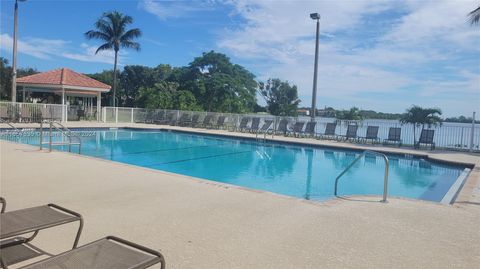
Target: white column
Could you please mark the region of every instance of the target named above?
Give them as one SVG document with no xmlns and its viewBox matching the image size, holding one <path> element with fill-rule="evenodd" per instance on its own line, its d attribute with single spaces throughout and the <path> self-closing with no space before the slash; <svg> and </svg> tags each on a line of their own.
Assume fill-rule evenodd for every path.
<svg viewBox="0 0 480 269">
<path fill-rule="evenodd" d="M 62 122 L 65 122 L 66 118 L 65 100 L 65 90 L 62 86 L 62 98 L 61 96 L 62 102 Z"/>
<path fill-rule="evenodd" d="M 97 119 L 98 123 L 100 121 L 101 105 L 101 92 L 98 92 L 97 95 L 97 103 L 96 107 L 97 111 Z"/>
</svg>

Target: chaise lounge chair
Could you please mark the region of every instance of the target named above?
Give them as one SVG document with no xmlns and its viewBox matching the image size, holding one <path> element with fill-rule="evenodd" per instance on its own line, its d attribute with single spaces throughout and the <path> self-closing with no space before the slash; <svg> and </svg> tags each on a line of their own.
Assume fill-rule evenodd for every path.
<svg viewBox="0 0 480 269">
<path fill-rule="evenodd" d="M 401 134 L 401 128 L 397 127 L 390 127 L 389 129 L 388 138 L 386 139 L 384 139 L 383 144 L 385 145 L 389 143 L 398 143 L 398 147 L 402 145 Z"/>
<path fill-rule="evenodd" d="M 243 117 L 240 122 L 239 127 L 235 130 L 241 131 L 239 132 L 244 132 L 242 131 L 246 130 L 248 123 L 250 119 L 249 117 Z"/>
<path fill-rule="evenodd" d="M 108 236 L 101 239 L 71 250 L 20 268 L 23 269 L 52 269 L 56 268 L 71 269 L 83 268 L 96 269 L 112 268 L 119 269 L 140 269 L 147 268 L 160 262 L 160 269 L 165 269 L 165 260 L 162 254 L 157 251 L 148 248 L 114 236 Z"/>
<path fill-rule="evenodd" d="M 0 216 L 0 249 L 2 249 L 30 242 L 34 239 L 41 230 L 54 227 L 73 222 L 79 222 L 79 226 L 73 245 L 73 249 L 77 246 L 83 227 L 83 220 L 81 215 L 73 211 L 54 204 L 50 204 L 28 208 L 7 212 L 5 212 L 6 204 L 6 200 L 0 197 L 0 202 L 2 205 Z M 6 265 L 1 256 L 0 256 L 0 263 L 4 269 Z M 28 237 L 22 237 L 23 235 L 34 233 Z"/>
<path fill-rule="evenodd" d="M 315 130 L 317 122 L 313 121 L 310 121 L 306 123 L 305 130 L 299 133 L 305 137 L 310 137 L 315 138 L 316 136 Z"/>
<path fill-rule="evenodd" d="M 201 127 L 206 128 L 210 127 L 213 124 L 211 124 L 213 117 L 213 115 L 206 115 L 203 121 L 200 125 Z"/>
<path fill-rule="evenodd" d="M 252 122 L 250 127 L 249 128 L 245 128 L 245 130 L 251 133 L 255 133 L 259 130 L 260 126 L 259 128 L 260 122 L 260 118 L 256 117 L 254 117 L 253 119 L 252 117 Z"/>
<path fill-rule="evenodd" d="M 271 126 L 273 122 L 273 120 L 269 120 L 265 119 L 263 124 L 261 128 L 256 132 L 257 136 L 259 134 L 270 134 L 268 133 L 272 132 Z"/>
<path fill-rule="evenodd" d="M 274 133 L 277 134 L 281 134 L 286 135 L 289 130 L 288 129 L 288 123 L 289 123 L 287 119 L 282 119 L 279 123 L 277 127 L 277 128 Z"/>
<path fill-rule="evenodd" d="M 225 125 L 226 116 L 219 116 L 216 123 L 211 127 L 218 129 L 222 129 Z"/>
<path fill-rule="evenodd" d="M 293 130 L 288 131 L 288 134 L 293 134 L 294 138 L 295 137 L 299 136 L 302 131 L 305 124 L 305 122 L 298 121 L 294 123 Z"/>
<path fill-rule="evenodd" d="M 354 141 L 357 139 L 357 135 L 358 125 L 355 125 L 351 124 L 349 125 L 348 125 L 346 134 L 344 135 L 339 136 L 339 140 L 349 141 L 350 140 Z"/>
<path fill-rule="evenodd" d="M 367 129 L 365 137 L 360 137 L 359 140 L 360 140 L 364 143 L 365 143 L 370 140 L 372 143 L 373 144 L 374 144 L 379 141 L 378 134 L 379 126 L 368 126 Z"/>
<path fill-rule="evenodd" d="M 83 227 L 83 220 L 80 214 L 54 204 L 17 210 L 5 213 L 6 200 L 0 196 L 1 209 L 0 214 L 0 264 L 3 269 L 9 269 L 6 260 L 14 260 L 23 256 L 24 251 L 17 246 L 22 245 L 29 245 L 28 242 L 32 241 L 40 230 L 78 221 L 80 222 L 79 228 L 74 242 L 72 250 L 59 254 L 38 262 L 26 266 L 20 267 L 25 269 L 70 268 L 89 268 L 94 269 L 113 268 L 117 269 L 128 268 L 147 268 L 160 262 L 162 269 L 165 268 L 165 261 L 163 256 L 158 252 L 120 238 L 112 236 L 107 237 L 77 248 L 78 241 Z M 29 238 L 20 237 L 21 235 L 33 233 Z"/>
<path fill-rule="evenodd" d="M 421 145 L 422 144 L 431 146 L 431 150 L 434 150 L 435 148 L 434 135 L 435 131 L 430 129 L 422 129 L 422 131 L 419 140 L 415 145 L 415 148 L 419 149 Z"/>
<path fill-rule="evenodd" d="M 334 139 L 337 137 L 336 132 L 336 123 L 327 123 L 325 128 L 325 132 L 322 134 L 320 134 L 319 138 L 326 139 Z"/>
<path fill-rule="evenodd" d="M 177 123 L 178 126 L 184 126 L 188 125 L 191 121 L 191 114 L 187 112 L 186 112 L 184 113 L 183 113 Z"/>
</svg>

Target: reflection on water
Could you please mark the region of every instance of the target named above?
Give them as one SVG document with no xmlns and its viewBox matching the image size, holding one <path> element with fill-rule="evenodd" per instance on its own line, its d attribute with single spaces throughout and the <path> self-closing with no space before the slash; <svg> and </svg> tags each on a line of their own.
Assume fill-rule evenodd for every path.
<svg viewBox="0 0 480 269">
<path fill-rule="evenodd" d="M 82 138 L 82 154 L 186 175 L 308 199 L 327 199 L 333 197 L 334 179 L 358 156 L 358 152 L 325 148 L 302 147 L 286 144 L 263 143 L 259 144 L 251 141 L 173 132 L 118 130 L 96 131 L 93 136 Z M 460 173 L 463 168 L 430 162 L 423 159 L 391 155 L 390 159 L 389 195 L 439 201 Z M 381 194 L 383 190 L 384 161 L 377 156 L 367 155 L 350 169 L 339 181 L 339 195 Z M 19 142 L 35 145 L 39 143 L 38 136 L 22 137 Z M 67 150 L 67 147 L 55 147 L 60 150 Z M 55 137 L 59 142 L 63 137 Z"/>
</svg>

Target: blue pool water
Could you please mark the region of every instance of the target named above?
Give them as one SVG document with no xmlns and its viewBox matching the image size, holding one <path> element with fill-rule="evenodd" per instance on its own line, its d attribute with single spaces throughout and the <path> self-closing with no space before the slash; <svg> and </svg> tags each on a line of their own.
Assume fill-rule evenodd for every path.
<svg viewBox="0 0 480 269">
<path fill-rule="evenodd" d="M 82 154 L 99 158 L 151 168 L 231 184 L 302 198 L 317 200 L 333 198 L 334 182 L 338 174 L 352 162 L 359 152 L 327 148 L 301 146 L 283 143 L 259 143 L 255 141 L 178 132 L 137 130 L 129 129 L 107 130 L 92 130 L 92 135 L 82 137 Z M 437 163 L 414 157 L 407 157 L 399 155 L 390 155 L 389 195 L 434 201 L 440 201 L 463 170 L 463 167 Z M 366 156 L 344 175 L 339 182 L 339 195 L 382 195 L 384 164 L 382 157 Z M 35 136 L 21 138 L 19 142 L 37 145 L 40 140 Z M 67 150 L 67 147 L 57 146 L 57 150 Z M 74 145 L 72 152 L 77 151 Z"/>
</svg>

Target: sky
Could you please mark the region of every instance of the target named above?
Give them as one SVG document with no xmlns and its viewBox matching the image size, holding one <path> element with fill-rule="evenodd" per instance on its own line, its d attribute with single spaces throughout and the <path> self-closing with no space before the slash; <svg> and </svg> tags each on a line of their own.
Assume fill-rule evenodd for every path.
<svg viewBox="0 0 480 269">
<path fill-rule="evenodd" d="M 347 109 L 353 106 L 380 111 L 400 113 L 413 104 L 441 108 L 444 116 L 472 115 L 473 110 L 480 114 L 480 26 L 469 26 L 466 15 L 480 4 L 479 0 L 435 0 L 397 1 L 357 0 L 305 1 L 219 0 L 197 1 L 110 0 L 29 0 L 19 3 L 18 67 L 34 67 L 41 72 L 64 66 L 83 73 L 93 73 L 113 68 L 113 52 L 94 53 L 100 41 L 85 40 L 84 33 L 90 29 L 103 12 L 115 10 L 133 16 L 133 27 L 141 28 L 143 34 L 139 41 L 142 51 L 124 50 L 120 52 L 120 66 L 139 64 L 153 67 L 162 64 L 185 66 L 202 53 L 212 50 L 226 54 L 232 61 L 245 67 L 256 75 L 257 80 L 264 81 L 270 78 L 280 78 L 298 86 L 302 106 L 311 106 L 315 44 L 315 21 L 308 16 L 313 12 L 321 13 L 317 107 L 331 106 L 338 109 Z M 14 1 L 0 0 L 0 55 L 11 62 Z"/>
</svg>

